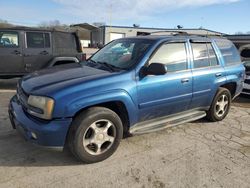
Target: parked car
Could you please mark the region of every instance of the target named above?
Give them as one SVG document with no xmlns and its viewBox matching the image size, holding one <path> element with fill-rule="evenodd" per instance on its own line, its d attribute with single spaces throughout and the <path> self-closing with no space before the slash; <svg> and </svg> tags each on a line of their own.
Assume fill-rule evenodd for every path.
<svg viewBox="0 0 250 188">
<path fill-rule="evenodd" d="M 244 65 L 246 69 L 246 75 L 244 84 L 242 94 L 250 95 L 250 61 L 246 61 L 245 60 Z"/>
<path fill-rule="evenodd" d="M 40 29 L 21 27 L 15 27 L 13 28 L 0 28 L 0 78 L 8 78 L 17 76 L 21 76 L 34 71 L 45 68 L 67 63 L 77 63 L 81 61 L 82 55 L 82 51 L 79 38 L 76 33 L 72 32 L 65 32 L 53 30 L 44 29 Z"/>
<path fill-rule="evenodd" d="M 237 50 L 231 42 L 223 38 L 210 38 L 186 35 L 156 36 L 153 35 L 119 39 L 110 43 L 95 54 L 87 61 L 78 64 L 64 65 L 35 72 L 24 77 L 18 82 L 17 95 L 11 99 L 9 107 L 9 116 L 13 126 L 21 132 L 27 140 L 33 143 L 49 147 L 60 148 L 68 147 L 77 158 L 86 163 L 92 163 L 104 160 L 114 153 L 124 135 L 130 135 L 148 133 L 195 120 L 205 117 L 212 121 L 221 121 L 227 116 L 232 100 L 241 93 L 245 75 L 245 70 Z M 122 54 L 120 50 L 113 50 L 119 46 L 130 49 Z"/>
</svg>

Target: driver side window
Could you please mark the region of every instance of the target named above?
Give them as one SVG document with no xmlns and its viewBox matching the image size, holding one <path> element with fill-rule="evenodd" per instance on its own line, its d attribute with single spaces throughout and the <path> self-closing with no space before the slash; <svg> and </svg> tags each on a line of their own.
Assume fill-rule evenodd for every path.
<svg viewBox="0 0 250 188">
<path fill-rule="evenodd" d="M 158 63 L 165 64 L 167 67 L 167 71 L 170 72 L 180 71 L 188 69 L 187 57 L 185 43 L 170 43 L 166 44 L 163 44 L 156 52 L 151 59 L 150 58 L 149 64 L 154 63 Z"/>
<path fill-rule="evenodd" d="M 0 31 L 0 47 L 10 48 L 14 47 L 18 47 L 19 45 L 18 36 L 18 32 L 10 31 Z"/>
</svg>

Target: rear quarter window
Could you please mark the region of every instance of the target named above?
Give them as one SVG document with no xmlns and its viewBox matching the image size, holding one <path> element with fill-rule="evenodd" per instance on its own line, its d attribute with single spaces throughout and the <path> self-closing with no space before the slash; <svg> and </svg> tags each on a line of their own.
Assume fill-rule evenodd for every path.
<svg viewBox="0 0 250 188">
<path fill-rule="evenodd" d="M 216 39 L 215 42 L 220 50 L 225 62 L 225 65 L 230 65 L 237 64 L 241 63 L 241 59 L 238 51 L 234 44 L 230 41 L 225 39 Z"/>
</svg>

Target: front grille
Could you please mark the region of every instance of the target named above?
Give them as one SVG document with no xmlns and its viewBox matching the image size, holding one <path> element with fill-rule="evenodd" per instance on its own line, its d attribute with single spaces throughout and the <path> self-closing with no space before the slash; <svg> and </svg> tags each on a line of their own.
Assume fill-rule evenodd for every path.
<svg viewBox="0 0 250 188">
<path fill-rule="evenodd" d="M 247 84 L 250 84 L 250 79 L 246 79 L 244 82 Z"/>
<path fill-rule="evenodd" d="M 243 91 L 241 92 L 248 93 L 250 94 L 250 89 L 243 89 Z"/>
<path fill-rule="evenodd" d="M 26 110 L 28 106 L 28 99 L 29 95 L 22 89 L 20 82 L 17 84 L 17 97 L 19 101 Z"/>
</svg>

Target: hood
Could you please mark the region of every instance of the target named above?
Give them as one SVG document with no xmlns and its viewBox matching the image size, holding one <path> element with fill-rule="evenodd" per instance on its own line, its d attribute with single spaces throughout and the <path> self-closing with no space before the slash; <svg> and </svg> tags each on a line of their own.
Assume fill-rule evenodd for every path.
<svg viewBox="0 0 250 188">
<path fill-rule="evenodd" d="M 74 63 L 75 64 L 70 64 L 58 66 L 47 69 L 41 70 L 42 71 L 37 71 L 22 78 L 21 83 L 22 87 L 26 93 L 31 94 L 43 94 L 38 92 L 41 90 L 46 90 L 46 88 L 50 88 L 58 89 L 60 89 L 55 86 L 59 85 L 65 87 L 69 85 L 75 84 L 78 83 L 82 83 L 88 80 L 91 80 L 102 77 L 112 74 L 113 73 L 103 70 L 97 69 L 92 67 L 84 66 L 83 65 Z M 47 89 L 47 93 L 48 92 L 50 91 Z"/>
</svg>

